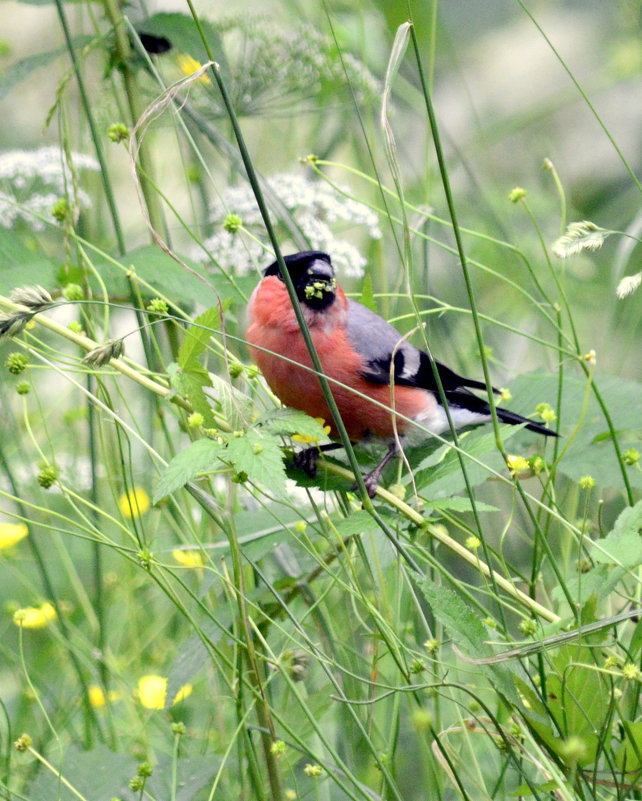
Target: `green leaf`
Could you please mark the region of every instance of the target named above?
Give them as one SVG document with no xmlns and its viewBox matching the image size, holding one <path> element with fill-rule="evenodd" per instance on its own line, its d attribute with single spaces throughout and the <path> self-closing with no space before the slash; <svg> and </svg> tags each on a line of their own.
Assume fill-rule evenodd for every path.
<svg viewBox="0 0 642 801">
<path fill-rule="evenodd" d="M 445 626 L 454 642 L 467 654 L 477 657 L 489 656 L 493 655 L 493 650 L 486 642 L 488 635 L 487 629 L 481 621 L 478 612 L 474 610 L 465 602 L 461 596 L 448 587 L 442 585 L 438 586 L 429 579 L 424 577 L 418 583 L 436 618 Z"/>
<path fill-rule="evenodd" d="M 625 737 L 624 741 L 619 749 L 615 752 L 615 761 L 618 769 L 630 775 L 636 773 L 642 769 L 642 722 L 635 722 L 623 720 L 622 723 L 624 729 Z"/>
<path fill-rule="evenodd" d="M 190 444 L 187 448 L 176 455 L 163 470 L 156 485 L 152 501 L 156 503 L 167 495 L 182 487 L 200 473 L 206 472 L 214 467 L 222 447 L 218 442 L 210 439 L 200 439 Z"/>
<path fill-rule="evenodd" d="M 363 548 L 369 563 L 373 566 L 375 572 L 383 570 L 396 562 L 398 555 L 393 545 L 383 532 L 378 524 L 368 512 L 362 510 L 355 513 L 334 523 L 342 539 L 352 536 L 360 536 Z"/>
<path fill-rule="evenodd" d="M 552 670 L 546 675 L 547 717 L 553 719 L 559 732 L 551 741 L 546 725 L 528 718 L 553 751 L 566 760 L 563 741 L 571 737 L 579 737 L 585 745 L 585 754 L 577 763 L 583 766 L 592 764 L 597 758 L 601 734 L 610 723 L 611 713 L 612 681 L 596 668 L 594 648 L 583 644 L 564 645 L 551 661 Z M 591 637 L 593 645 L 603 640 L 605 634 L 601 633 L 597 638 Z"/>
<path fill-rule="evenodd" d="M 186 639 L 181 645 L 179 654 L 174 660 L 169 670 L 166 697 L 166 708 L 169 706 L 182 686 L 191 682 L 197 673 L 211 662 L 212 657 L 210 648 L 219 642 L 225 629 L 232 623 L 232 615 L 229 609 L 222 608 L 217 611 L 216 617 L 217 623 L 207 621 L 200 626 L 201 636 L 193 635 Z M 209 645 L 205 644 L 203 640 L 208 641 Z"/>
<path fill-rule="evenodd" d="M 194 801 L 194 799 L 203 799 L 207 797 L 207 792 L 201 792 L 206 785 L 210 784 L 214 775 L 220 767 L 221 757 L 215 754 L 209 754 L 205 756 L 187 756 L 182 753 L 176 764 L 170 754 L 159 753 L 156 757 L 153 774 L 147 780 L 145 786 L 145 797 L 160 799 L 167 799 L 171 798 L 175 801 Z M 176 768 L 177 786 L 175 796 L 173 789 L 173 772 Z M 132 797 L 130 793 L 123 797 Z"/>
<path fill-rule="evenodd" d="M 364 277 L 362 284 L 361 293 L 359 300 L 360 303 L 378 314 L 378 311 L 374 294 L 373 282 L 371 274 L 368 272 Z"/>
<path fill-rule="evenodd" d="M 563 434 L 569 433 L 580 420 L 581 425 L 556 469 L 575 482 L 584 476 L 591 475 L 600 487 L 623 488 L 622 470 L 617 460 L 606 421 L 592 391 L 588 390 L 588 402 L 585 416 L 583 410 L 588 383 L 582 379 L 565 376 L 560 420 Z M 642 421 L 640 413 L 640 398 L 642 394 L 642 384 L 615 376 L 599 375 L 596 384 L 612 419 L 622 451 L 639 444 Z M 557 393 L 557 376 L 533 373 L 520 376 L 511 385 L 513 397 L 509 408 L 521 414 L 532 414 L 536 405 L 541 402 L 549 402 L 555 409 Z M 626 467 L 627 475 L 632 486 L 642 489 L 642 471 Z M 537 435 L 526 433 L 520 441 L 528 435 L 530 444 Z"/>
<path fill-rule="evenodd" d="M 180 395 L 186 398 L 194 410 L 202 415 L 207 427 L 215 427 L 215 422 L 209 402 L 202 387 L 211 385 L 210 375 L 204 368 L 197 364 L 193 364 L 184 370 L 174 363 L 167 366 L 167 371 L 172 388 Z"/>
<path fill-rule="evenodd" d="M 465 512 L 472 511 L 472 504 L 470 498 L 461 496 L 453 496 L 453 497 L 424 501 L 426 507 L 438 510 L 445 509 L 460 512 Z M 479 512 L 494 512 L 499 511 L 498 507 L 476 500 L 475 505 L 475 509 Z"/>
<path fill-rule="evenodd" d="M 623 569 L 610 567 L 606 564 L 600 564 L 585 573 L 565 579 L 565 589 L 573 600 L 573 609 L 568 608 L 568 604 L 565 592 L 560 586 L 555 586 L 552 591 L 552 597 L 560 606 L 559 611 L 562 617 L 575 614 L 578 608 L 582 608 L 591 598 L 605 598 L 622 579 L 627 571 Z M 591 556 L 595 556 L 599 553 L 594 549 Z"/>
<path fill-rule="evenodd" d="M 128 754 L 114 752 L 105 746 L 99 745 L 87 751 L 74 744 L 70 744 L 65 749 L 64 760 L 49 757 L 65 778 L 84 798 L 99 801 L 107 801 L 115 796 L 128 797 L 130 792 L 128 786 L 129 779 L 136 774 L 137 760 Z M 78 801 L 78 796 L 62 784 L 58 776 L 52 771 L 41 769 L 25 795 L 31 801 Z"/>
<path fill-rule="evenodd" d="M 642 528 L 642 500 L 632 507 L 627 507 L 621 512 L 616 521 L 612 530 L 607 537 L 619 537 L 629 535 L 640 535 Z"/>
<path fill-rule="evenodd" d="M 237 437 L 230 437 L 226 448 L 220 455 L 221 459 L 233 466 L 236 472 L 245 474 L 249 480 L 262 486 L 276 494 L 284 493 L 286 478 L 282 452 L 277 442 L 271 437 L 263 436 L 260 432 L 250 429 L 244 435 Z"/>
<path fill-rule="evenodd" d="M 642 526 L 642 500 L 635 505 L 624 509 L 618 517 L 612 530 L 604 539 L 598 540 L 596 544 L 599 548 L 593 549 L 593 558 L 597 563 L 618 564 L 624 567 L 634 567 L 642 563 L 642 537 L 640 533 Z"/>
<path fill-rule="evenodd" d="M 463 477 L 457 452 L 449 445 L 444 445 L 435 452 L 415 471 L 414 478 L 418 490 L 430 485 L 433 497 L 441 495 L 449 496 L 465 488 L 465 482 Z M 501 473 L 505 473 L 506 469 L 503 459 L 497 450 L 493 432 L 482 433 L 478 432 L 471 432 L 459 437 L 459 447 L 464 453 L 463 460 L 471 486 L 475 486 L 487 480 L 493 474 L 484 466 Z M 502 431 L 504 442 L 519 433 L 518 427 Z M 466 453 L 483 463 L 479 464 L 467 458 Z"/>
<path fill-rule="evenodd" d="M 440 621 L 456 645 L 465 653 L 477 657 L 491 656 L 494 652 L 486 640 L 491 638 L 477 611 L 471 608 L 463 598 L 451 588 L 443 585 L 438 585 L 426 577 L 422 577 L 417 583 L 429 604 L 436 619 Z M 496 689 L 512 702 L 517 702 L 517 697 L 511 673 L 512 665 L 499 664 L 474 666 L 487 676 Z"/>
<path fill-rule="evenodd" d="M 364 534 L 364 533 L 379 530 L 379 526 L 372 516 L 367 512 L 362 510 L 352 514 L 348 517 L 337 520 L 333 522 L 342 539 L 352 536 Z"/>
<path fill-rule="evenodd" d="M 47 66 L 62 54 L 68 53 L 68 48 L 65 46 L 53 50 L 28 56 L 16 62 L 8 67 L 0 77 L 0 99 L 4 98 L 14 87 L 25 79 L 36 70 Z M 92 41 L 92 37 L 88 36 L 81 36 L 72 38 L 72 43 L 75 49 L 82 48 L 88 43 Z"/>
<path fill-rule="evenodd" d="M 212 389 L 210 395 L 218 404 L 225 419 L 233 430 L 240 430 L 249 426 L 252 409 L 252 403 L 250 398 L 238 390 L 226 380 L 215 374 L 210 374 L 211 384 Z"/>
<path fill-rule="evenodd" d="M 43 255 L 29 248 L 25 243 L 23 237 L 12 231 L 0 227 L 0 294 L 8 295 L 15 288 L 26 285 L 39 284 L 49 289 L 53 289 L 57 283 L 56 277 L 57 269 L 53 262 Z"/>
<path fill-rule="evenodd" d="M 211 329 L 220 329 L 220 313 L 218 307 L 212 307 L 194 319 L 185 334 L 184 339 L 179 348 L 177 360 L 180 368 L 187 368 L 191 365 L 196 363 L 205 349 L 213 332 Z"/>
<path fill-rule="evenodd" d="M 180 255 L 181 260 L 188 266 L 188 270 L 156 246 L 148 245 L 136 249 L 122 256 L 117 256 L 113 258 L 126 268 L 131 268 L 133 280 L 138 276 L 153 287 L 155 291 L 166 296 L 175 302 L 192 306 L 196 300 L 203 305 L 214 306 L 228 298 L 238 302 L 246 303 L 255 281 L 255 276 L 242 276 L 231 281 L 221 274 L 209 274 L 204 266 Z M 110 296 L 129 298 L 130 292 L 126 271 L 108 261 L 97 258 L 94 262 L 94 266 L 107 286 Z M 87 278 L 94 293 L 100 294 L 100 287 L 96 279 L 91 275 Z M 155 293 L 141 285 L 141 293 L 145 296 L 150 296 Z"/>
<path fill-rule="evenodd" d="M 301 411 L 288 407 L 272 410 L 264 414 L 257 420 L 256 425 L 261 427 L 273 434 L 296 434 L 321 440 L 328 439 L 322 425 L 314 418 Z"/>
</svg>

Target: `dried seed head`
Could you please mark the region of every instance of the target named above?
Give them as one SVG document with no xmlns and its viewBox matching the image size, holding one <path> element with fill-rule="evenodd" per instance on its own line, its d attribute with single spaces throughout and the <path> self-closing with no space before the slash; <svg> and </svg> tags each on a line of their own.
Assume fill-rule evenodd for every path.
<svg viewBox="0 0 642 801">
<path fill-rule="evenodd" d="M 10 296 L 10 300 L 18 304 L 25 306 L 33 311 L 41 311 L 47 308 L 53 301 L 52 297 L 46 289 L 39 285 L 33 286 L 25 286 L 14 289 Z"/>
<path fill-rule="evenodd" d="M 105 365 L 112 359 L 120 358 L 124 351 L 124 343 L 122 339 L 110 339 L 100 346 L 88 352 L 83 359 L 84 364 L 94 367 L 100 367 Z"/>
<path fill-rule="evenodd" d="M 3 337 L 14 337 L 20 334 L 27 325 L 33 316 L 33 312 L 25 312 L 21 311 L 19 312 L 0 314 L 0 339 Z"/>
</svg>

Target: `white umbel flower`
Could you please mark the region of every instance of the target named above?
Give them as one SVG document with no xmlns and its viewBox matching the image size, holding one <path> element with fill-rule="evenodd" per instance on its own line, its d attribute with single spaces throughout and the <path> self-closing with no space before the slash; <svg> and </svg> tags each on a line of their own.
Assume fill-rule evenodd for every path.
<svg viewBox="0 0 642 801">
<path fill-rule="evenodd" d="M 329 252 L 338 270 L 346 277 L 362 277 L 366 262 L 356 247 L 336 234 L 334 228 L 365 226 L 371 239 L 379 239 L 382 235 L 377 215 L 365 205 L 351 198 L 349 189 L 341 186 L 336 188 L 324 181 L 312 181 L 298 174 L 280 173 L 267 179 L 266 183 L 272 195 L 288 210 L 313 249 Z M 263 251 L 258 244 L 239 232 L 233 234 L 223 230 L 216 233 L 204 242 L 204 247 L 221 266 L 238 274 L 247 272 L 252 262 L 259 267 L 267 266 L 274 258 L 270 252 Z M 261 215 L 251 188 L 245 185 L 227 188 L 212 207 L 210 220 L 221 226 L 229 213 L 239 216 L 243 226 L 263 241 L 265 236 Z M 207 259 L 202 250 L 193 255 L 202 262 Z"/>
<path fill-rule="evenodd" d="M 72 184 L 72 171 L 64 153 L 58 146 L 48 146 L 33 150 L 15 150 L 0 152 L 0 226 L 10 228 L 23 219 L 33 230 L 38 231 L 45 229 L 45 224 L 38 216 L 49 216 L 52 207 L 59 198 L 68 194 Z M 86 169 L 98 171 L 100 166 L 95 159 L 85 154 L 71 153 L 71 165 L 74 170 Z M 76 201 L 83 208 L 91 205 L 89 196 L 84 190 L 76 188 Z"/>
</svg>

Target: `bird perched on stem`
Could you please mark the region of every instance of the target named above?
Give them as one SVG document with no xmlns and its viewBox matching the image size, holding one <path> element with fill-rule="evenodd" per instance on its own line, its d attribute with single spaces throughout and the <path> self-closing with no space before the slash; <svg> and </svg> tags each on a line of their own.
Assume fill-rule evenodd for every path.
<svg viewBox="0 0 642 801">
<path fill-rule="evenodd" d="M 491 414 L 488 402 L 469 390 L 486 391 L 486 383 L 462 377 L 407 342 L 395 328 L 365 306 L 347 297 L 337 284 L 330 258 L 325 252 L 309 251 L 286 256 L 284 260 L 292 280 L 306 322 L 346 430 L 353 443 L 377 437 L 390 443 L 387 452 L 378 465 L 364 479 L 369 495 L 373 496 L 383 468 L 399 451 L 399 443 L 420 441 L 426 438 L 425 430 L 438 435 L 450 429 L 435 376 L 438 373 L 453 425 L 457 428 L 489 422 Z M 275 395 L 286 405 L 328 422 L 331 427 L 331 436 L 337 436 L 337 429 L 318 379 L 310 370 L 312 363 L 278 264 L 274 262 L 266 270 L 249 303 L 250 324 L 246 334 L 252 356 Z M 499 406 L 496 410 L 499 420 L 511 424 L 526 424 L 525 428 L 546 436 L 558 435 L 543 425 Z M 307 449 L 297 456 L 297 463 L 314 476 L 319 452 L 341 446 L 333 443 Z"/>
</svg>

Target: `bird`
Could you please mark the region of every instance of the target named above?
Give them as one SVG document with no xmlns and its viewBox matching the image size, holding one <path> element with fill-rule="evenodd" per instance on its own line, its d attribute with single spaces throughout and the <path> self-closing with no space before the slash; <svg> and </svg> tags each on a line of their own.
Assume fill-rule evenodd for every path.
<svg viewBox="0 0 642 801">
<path fill-rule="evenodd" d="M 400 453 L 400 444 L 416 444 L 427 437 L 426 432 L 438 435 L 451 429 L 435 377 L 438 372 L 453 426 L 458 428 L 486 423 L 492 420 L 489 402 L 470 390 L 488 391 L 485 382 L 463 377 L 411 344 L 389 323 L 369 308 L 346 296 L 336 279 L 331 257 L 323 251 L 304 251 L 285 256 L 283 260 L 291 278 L 306 323 L 346 431 L 352 443 L 378 439 L 388 443 L 388 449 L 379 464 L 363 478 L 368 494 L 374 497 L 382 471 L 391 459 Z M 279 264 L 276 260 L 266 268 L 248 303 L 249 324 L 246 333 L 250 354 L 272 391 L 284 405 L 300 410 L 329 424 L 331 438 L 338 438 L 339 432 L 325 398 L 297 319 Z M 543 425 L 504 408 L 496 407 L 499 421 L 515 425 L 525 423 L 525 428 L 547 437 L 558 437 L 557 433 Z M 295 463 L 314 476 L 319 453 L 342 446 L 336 442 L 308 448 L 296 456 Z"/>
</svg>

